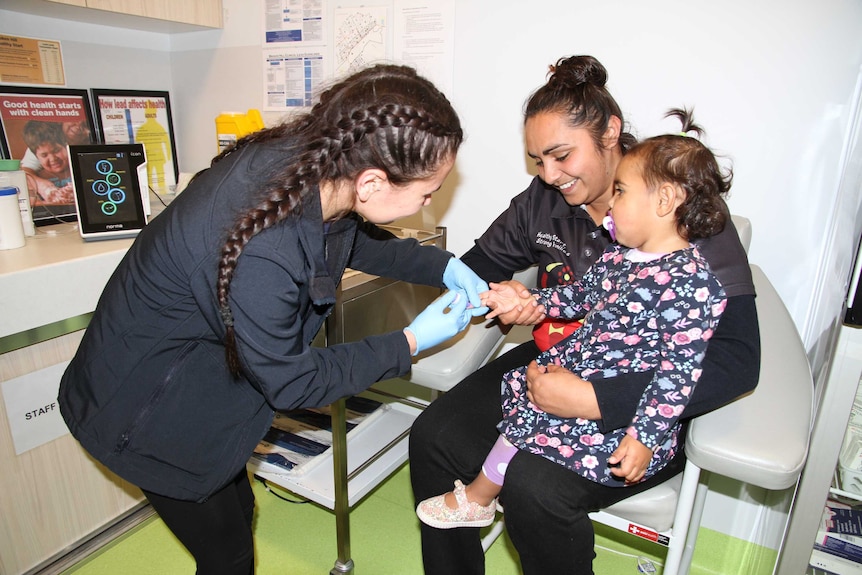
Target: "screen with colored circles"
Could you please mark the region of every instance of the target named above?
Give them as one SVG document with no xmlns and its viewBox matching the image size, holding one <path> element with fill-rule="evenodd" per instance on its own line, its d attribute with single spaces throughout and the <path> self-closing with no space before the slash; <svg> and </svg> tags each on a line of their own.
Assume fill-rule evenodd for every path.
<svg viewBox="0 0 862 575">
<path fill-rule="evenodd" d="M 146 181 L 141 182 L 142 168 L 146 162 L 143 146 L 139 144 L 112 145 L 91 145 L 69 146 L 69 154 L 75 192 L 76 205 L 79 212 L 79 223 L 83 239 L 99 239 L 112 236 L 137 234 L 147 223 L 143 203 L 142 189 L 146 192 Z"/>
</svg>

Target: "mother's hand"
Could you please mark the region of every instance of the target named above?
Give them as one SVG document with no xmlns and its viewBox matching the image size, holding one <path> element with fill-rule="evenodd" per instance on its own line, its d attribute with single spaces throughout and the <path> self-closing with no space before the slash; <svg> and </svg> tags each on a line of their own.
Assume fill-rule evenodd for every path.
<svg viewBox="0 0 862 575">
<path fill-rule="evenodd" d="M 540 367 L 534 359 L 527 367 L 526 377 L 528 390 L 527 397 L 535 406 L 546 412 L 560 417 L 596 420 L 601 419 L 601 412 L 592 385 L 565 368 L 552 364 Z"/>
</svg>

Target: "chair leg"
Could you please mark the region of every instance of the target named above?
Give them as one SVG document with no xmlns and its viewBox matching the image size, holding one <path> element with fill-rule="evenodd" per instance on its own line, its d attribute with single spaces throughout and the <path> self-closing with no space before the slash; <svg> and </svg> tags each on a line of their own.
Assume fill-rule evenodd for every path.
<svg viewBox="0 0 862 575">
<path fill-rule="evenodd" d="M 678 499 L 673 525 L 673 535 L 669 544 L 664 568 L 663 575 L 680 575 L 680 568 L 683 557 L 683 552 L 686 546 L 686 540 L 690 530 L 693 509 L 695 504 L 700 478 L 700 468 L 689 460 L 687 460 Z"/>
<path fill-rule="evenodd" d="M 501 517 L 494 522 L 489 532 L 481 540 L 483 552 L 486 552 L 494 542 L 502 533 L 505 528 L 504 519 Z"/>
<path fill-rule="evenodd" d="M 680 565 L 679 575 L 688 575 L 690 569 L 697 538 L 708 490 L 708 473 L 701 473 L 701 475 L 692 509 L 691 517 L 688 530 L 685 541 L 685 547 Z"/>
</svg>

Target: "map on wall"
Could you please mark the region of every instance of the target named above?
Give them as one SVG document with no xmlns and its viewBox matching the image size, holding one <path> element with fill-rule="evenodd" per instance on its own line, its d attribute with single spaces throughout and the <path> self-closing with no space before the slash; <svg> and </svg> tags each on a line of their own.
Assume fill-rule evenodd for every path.
<svg viewBox="0 0 862 575">
<path fill-rule="evenodd" d="M 262 62 L 264 76 L 263 93 L 264 110 L 270 112 L 292 111 L 311 106 L 317 94 L 330 81 L 350 74 L 370 65 L 385 62 L 409 65 L 431 79 L 446 93 L 451 89 L 453 61 L 454 0 L 376 0 L 373 6 L 358 0 L 341 0 L 337 3 L 323 0 L 267 0 L 262 32 L 263 47 Z"/>
<path fill-rule="evenodd" d="M 334 36 L 333 40 L 335 65 L 335 75 L 339 76 L 351 73 L 368 65 L 386 59 L 392 50 L 387 50 L 386 32 L 386 21 L 387 11 L 386 7 L 353 7 L 351 8 L 337 8 L 334 13 Z"/>
</svg>

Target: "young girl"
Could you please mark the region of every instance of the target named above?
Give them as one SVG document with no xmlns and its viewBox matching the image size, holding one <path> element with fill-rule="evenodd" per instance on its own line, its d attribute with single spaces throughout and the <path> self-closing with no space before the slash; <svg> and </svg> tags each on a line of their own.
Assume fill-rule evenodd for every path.
<svg viewBox="0 0 862 575">
<path fill-rule="evenodd" d="M 549 317 L 584 318 L 584 326 L 569 338 L 546 351 L 529 366 L 506 373 L 503 386 L 503 419 L 498 428 L 501 434 L 476 479 L 467 486 L 456 480 L 454 492 L 426 499 L 417 506 L 417 514 L 423 522 L 435 528 L 480 527 L 492 523 L 507 464 L 519 448 L 543 456 L 588 479 L 609 486 L 626 486 L 658 473 L 673 457 L 678 447 L 679 419 L 701 373 L 701 361 L 726 303 L 725 292 L 696 247 L 689 242 L 721 231 L 727 219 L 721 203 L 730 186 L 732 175 L 723 173 L 710 150 L 687 132 L 702 133 L 687 111 L 673 109 L 668 115 L 681 119 L 683 134 L 653 137 L 633 147 L 617 168 L 607 227 L 620 245 L 611 244 L 579 283 L 524 291 L 493 283 L 482 301 L 492 309 L 489 318 L 522 307 L 542 305 Z M 566 418 L 542 411 L 532 404 L 526 376 L 529 370 L 553 370 L 539 365 L 567 368 L 589 381 L 623 373 L 653 371 L 653 378 L 628 426 L 603 435 L 595 421 L 578 418 Z M 635 463 L 635 471 L 621 478 L 614 468 L 624 460 Z"/>
</svg>

